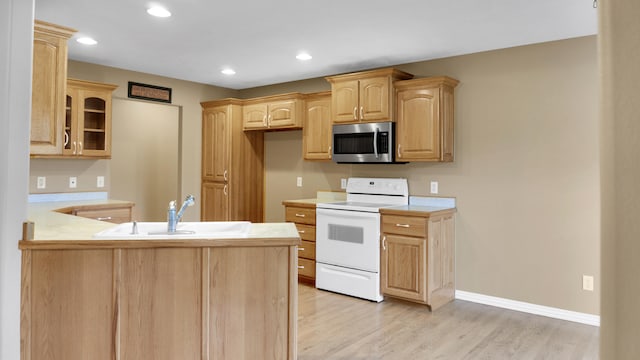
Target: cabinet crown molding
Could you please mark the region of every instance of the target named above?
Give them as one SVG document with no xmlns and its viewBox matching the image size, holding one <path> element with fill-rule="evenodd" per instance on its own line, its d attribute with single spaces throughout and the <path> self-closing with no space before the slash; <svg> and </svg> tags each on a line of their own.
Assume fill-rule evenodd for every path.
<svg viewBox="0 0 640 360">
<path fill-rule="evenodd" d="M 446 76 L 436 76 L 434 77 L 416 78 L 408 80 L 402 80 L 394 82 L 394 86 L 397 90 L 400 89 L 408 89 L 414 87 L 425 87 L 445 85 L 445 86 L 456 87 L 459 83 L 459 81 L 453 78 Z"/>
<path fill-rule="evenodd" d="M 411 74 L 394 68 L 383 68 L 385 69 L 380 69 L 357 72 L 331 76 L 325 78 L 328 82 L 333 83 L 339 81 L 358 80 L 364 77 L 389 76 L 401 80 L 410 79 L 415 76 Z"/>
<path fill-rule="evenodd" d="M 51 23 L 35 19 L 34 22 L 34 31 L 59 36 L 59 37 L 69 39 L 73 34 L 77 32 L 75 29 L 58 25 Z"/>
</svg>

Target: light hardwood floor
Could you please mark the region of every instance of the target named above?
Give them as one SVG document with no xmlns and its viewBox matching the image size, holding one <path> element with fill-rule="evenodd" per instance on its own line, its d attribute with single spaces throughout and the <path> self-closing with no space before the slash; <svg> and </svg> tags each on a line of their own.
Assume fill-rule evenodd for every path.
<svg viewBox="0 0 640 360">
<path fill-rule="evenodd" d="M 298 360 L 344 359 L 355 360 L 466 359 L 598 359 L 599 339 L 599 328 L 591 326 L 457 300 L 444 306 L 433 313 L 423 306 L 387 298 L 381 304 L 316 289 L 307 285 L 299 284 L 298 355 Z"/>
</svg>

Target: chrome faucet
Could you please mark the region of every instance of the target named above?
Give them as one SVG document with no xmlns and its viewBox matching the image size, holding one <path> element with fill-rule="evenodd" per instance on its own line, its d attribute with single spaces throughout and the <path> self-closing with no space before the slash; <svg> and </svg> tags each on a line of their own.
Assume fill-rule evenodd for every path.
<svg viewBox="0 0 640 360">
<path fill-rule="evenodd" d="M 195 203 L 195 197 L 192 195 L 188 195 L 185 199 L 180 209 L 176 213 L 176 201 L 174 200 L 169 203 L 168 213 L 167 217 L 168 221 L 168 233 L 175 233 L 176 231 L 177 224 L 181 219 L 185 210 L 189 206 L 193 206 Z"/>
</svg>

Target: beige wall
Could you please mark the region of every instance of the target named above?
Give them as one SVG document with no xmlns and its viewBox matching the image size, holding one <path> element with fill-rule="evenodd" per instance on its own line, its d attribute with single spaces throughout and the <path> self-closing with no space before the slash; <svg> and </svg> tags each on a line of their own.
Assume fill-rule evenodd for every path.
<svg viewBox="0 0 640 360">
<path fill-rule="evenodd" d="M 339 190 L 340 178 L 351 176 L 408 177 L 411 195 L 427 195 L 429 180 L 439 181 L 440 195 L 456 197 L 458 202 L 456 233 L 456 267 L 457 289 L 592 314 L 599 314 L 600 271 L 599 266 L 599 205 L 598 91 L 596 37 L 588 37 L 404 65 L 399 68 L 419 76 L 447 75 L 461 80 L 456 92 L 456 147 L 455 162 L 442 164 L 414 163 L 403 165 L 346 165 L 301 161 L 301 132 L 276 132 L 266 134 L 266 221 L 283 221 L 282 200 L 313 197 L 316 190 Z M 582 291 L 582 274 L 595 275 L 595 292 Z M 273 89 L 266 87 L 241 92 L 255 96 L 272 93 Z M 325 84 L 316 79 L 307 91 L 325 90 Z M 289 88 L 278 84 L 278 92 L 296 91 L 301 84 L 297 83 Z M 303 177 L 303 188 L 297 188 L 294 181 L 297 176 Z"/>
<path fill-rule="evenodd" d="M 640 23 L 638 19 L 640 4 L 637 0 L 600 1 L 598 12 L 600 16 L 599 59 L 602 78 L 601 146 L 602 186 L 602 266 L 603 278 L 602 299 L 601 359 L 636 360 L 640 353 L 640 344 L 638 337 L 640 326 L 640 309 L 638 305 L 640 297 L 640 207 L 640 99 L 640 69 L 637 62 L 640 57 Z"/>
<path fill-rule="evenodd" d="M 414 163 L 402 165 L 351 165 L 303 161 L 301 151 L 301 131 L 271 132 L 265 134 L 266 170 L 266 221 L 284 221 L 282 200 L 314 197 L 317 190 L 340 190 L 340 179 L 352 176 L 408 177 L 411 195 L 428 195 L 428 181 L 439 180 L 441 196 L 453 196 L 458 199 L 457 234 L 457 289 L 592 314 L 599 314 L 600 271 L 599 266 L 599 176 L 597 62 L 595 37 L 581 38 L 403 65 L 397 67 L 418 76 L 449 75 L 462 81 L 456 90 L 456 162 L 445 164 Z M 310 92 L 328 90 L 328 84 L 322 78 L 244 90 L 239 92 L 88 64 L 70 62 L 70 77 L 119 84 L 116 96 L 126 97 L 126 81 L 135 81 L 173 88 L 174 103 L 183 106 L 182 191 L 199 195 L 200 159 L 200 101 L 231 96 L 244 98 L 295 91 Z M 595 276 L 595 292 L 586 292 L 581 289 L 582 274 Z M 198 219 L 195 206 L 184 219 Z M 294 184 L 297 176 L 303 177 L 303 186 L 299 188 Z"/>
</svg>

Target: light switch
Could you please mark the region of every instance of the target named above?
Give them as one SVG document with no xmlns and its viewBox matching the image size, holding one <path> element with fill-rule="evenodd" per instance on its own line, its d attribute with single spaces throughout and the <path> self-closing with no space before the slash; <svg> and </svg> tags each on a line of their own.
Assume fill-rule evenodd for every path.
<svg viewBox="0 0 640 360">
<path fill-rule="evenodd" d="M 297 185 L 297 187 L 302 187 L 302 177 L 297 177 L 296 183 Z"/>
<path fill-rule="evenodd" d="M 103 188 L 104 186 L 104 176 L 97 176 L 97 180 L 96 185 L 98 188 Z"/>
<path fill-rule="evenodd" d="M 77 177 L 69 177 L 69 188 L 76 188 L 77 186 Z"/>
<path fill-rule="evenodd" d="M 341 189 L 346 189 L 347 185 L 347 179 L 342 178 L 341 181 Z"/>
<path fill-rule="evenodd" d="M 431 181 L 430 184 L 430 193 L 433 194 L 438 194 L 438 182 L 436 181 Z"/>
</svg>

